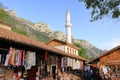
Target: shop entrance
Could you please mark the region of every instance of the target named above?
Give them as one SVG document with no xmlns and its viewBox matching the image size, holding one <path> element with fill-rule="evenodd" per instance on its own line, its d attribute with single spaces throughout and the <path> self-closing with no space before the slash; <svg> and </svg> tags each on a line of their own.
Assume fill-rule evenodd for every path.
<svg viewBox="0 0 120 80">
<path fill-rule="evenodd" d="M 52 70 L 53 78 L 56 79 L 56 66 L 52 66 Z"/>
<path fill-rule="evenodd" d="M 117 75 L 120 80 L 120 65 L 118 65 L 117 71 Z"/>
</svg>

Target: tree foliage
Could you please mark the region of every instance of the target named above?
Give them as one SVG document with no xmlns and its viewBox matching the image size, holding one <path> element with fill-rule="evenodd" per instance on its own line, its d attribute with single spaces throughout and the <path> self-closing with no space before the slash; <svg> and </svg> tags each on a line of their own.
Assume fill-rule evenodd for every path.
<svg viewBox="0 0 120 80">
<path fill-rule="evenodd" d="M 73 44 L 81 49 L 78 51 L 79 56 L 81 56 L 87 59 L 89 59 L 89 58 L 87 54 L 87 50 L 80 45 L 80 44 L 76 43 L 77 44 Z"/>
<path fill-rule="evenodd" d="M 114 19 L 119 18 L 120 14 L 120 0 L 79 0 L 80 2 L 84 2 L 87 9 L 92 9 L 91 14 L 91 21 L 92 21 L 96 20 L 101 19 L 105 16 L 108 16 Z"/>
<path fill-rule="evenodd" d="M 48 35 L 49 33 L 42 32 L 38 31 L 32 31 L 32 32 L 38 40 L 43 41 L 41 42 L 46 42 L 50 40 L 50 37 Z"/>
<path fill-rule="evenodd" d="M 12 31 L 16 32 L 20 34 L 22 34 L 26 36 L 28 36 L 26 31 L 15 28 L 12 28 Z"/>
<path fill-rule="evenodd" d="M 0 8 L 0 20 L 4 20 L 8 19 L 9 16 L 4 9 Z"/>
<path fill-rule="evenodd" d="M 6 11 L 2 8 L 0 8 L 0 22 L 8 24 L 12 26 L 18 24 L 18 22 L 9 15 L 7 11 Z"/>
</svg>

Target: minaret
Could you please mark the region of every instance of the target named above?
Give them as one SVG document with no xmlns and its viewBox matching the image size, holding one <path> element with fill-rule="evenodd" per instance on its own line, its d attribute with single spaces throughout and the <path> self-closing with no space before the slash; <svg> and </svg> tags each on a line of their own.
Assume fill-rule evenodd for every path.
<svg viewBox="0 0 120 80">
<path fill-rule="evenodd" d="M 71 25 L 70 18 L 70 14 L 69 10 L 67 10 L 66 15 L 66 25 L 65 23 L 66 29 L 66 38 L 68 43 L 71 43 Z"/>
</svg>

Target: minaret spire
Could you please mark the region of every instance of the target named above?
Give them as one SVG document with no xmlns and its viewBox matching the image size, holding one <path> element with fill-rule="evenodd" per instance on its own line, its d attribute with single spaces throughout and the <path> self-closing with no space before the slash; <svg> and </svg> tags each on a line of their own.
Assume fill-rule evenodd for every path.
<svg viewBox="0 0 120 80">
<path fill-rule="evenodd" d="M 65 23 L 66 29 L 66 38 L 68 43 L 71 43 L 71 25 L 70 18 L 70 14 L 69 10 L 67 10 L 66 15 L 66 25 Z"/>
</svg>

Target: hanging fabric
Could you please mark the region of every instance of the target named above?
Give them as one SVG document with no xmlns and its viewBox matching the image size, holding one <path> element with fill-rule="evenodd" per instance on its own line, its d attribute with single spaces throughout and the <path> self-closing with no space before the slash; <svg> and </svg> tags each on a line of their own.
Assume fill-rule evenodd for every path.
<svg viewBox="0 0 120 80">
<path fill-rule="evenodd" d="M 18 66 L 21 66 L 22 64 L 21 65 L 23 57 L 23 52 L 24 51 L 20 50 L 19 55 L 19 59 Z"/>
<path fill-rule="evenodd" d="M 23 51 L 22 58 L 21 65 L 24 66 L 25 60 L 25 51 Z"/>
<path fill-rule="evenodd" d="M 4 66 L 8 66 L 10 62 L 10 58 L 12 53 L 12 48 L 11 46 L 7 55 L 6 54 L 6 59 L 4 65 Z"/>
<path fill-rule="evenodd" d="M 24 55 L 25 51 L 21 50 L 16 50 L 15 53 L 15 63 L 17 66 L 21 66 L 24 65 Z"/>
<path fill-rule="evenodd" d="M 26 64 L 25 65 L 28 70 L 29 68 L 30 70 L 31 66 L 35 66 L 36 64 L 36 57 L 35 52 L 31 52 L 29 50 L 26 54 L 26 59 L 25 60 Z"/>
<path fill-rule="evenodd" d="M 8 62 L 10 56 L 9 52 L 6 56 L 6 60 L 5 61 L 4 66 L 8 66 L 9 65 Z"/>
<path fill-rule="evenodd" d="M 11 47 L 10 48 L 10 55 L 8 63 L 11 65 L 15 65 L 15 49 Z"/>
<path fill-rule="evenodd" d="M 12 57 L 11 61 L 11 65 L 15 65 L 15 49 L 13 47 Z"/>
<path fill-rule="evenodd" d="M 19 59 L 20 55 L 19 56 L 20 50 L 16 50 L 15 55 L 15 62 L 18 67 L 19 63 Z"/>
<path fill-rule="evenodd" d="M 8 59 L 8 64 L 11 64 L 12 60 L 12 54 L 13 48 L 11 46 L 10 49 L 9 53 L 10 55 Z"/>
<path fill-rule="evenodd" d="M 0 63 L 2 63 L 1 57 L 1 53 L 0 56 Z"/>
</svg>

